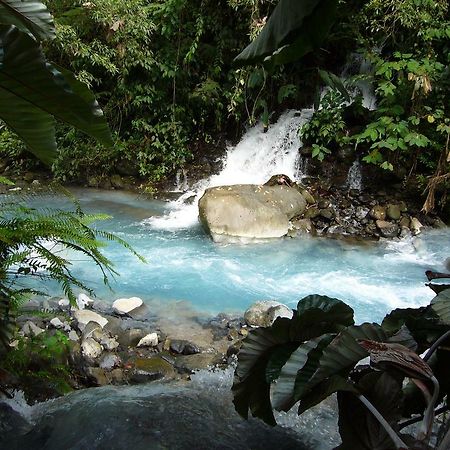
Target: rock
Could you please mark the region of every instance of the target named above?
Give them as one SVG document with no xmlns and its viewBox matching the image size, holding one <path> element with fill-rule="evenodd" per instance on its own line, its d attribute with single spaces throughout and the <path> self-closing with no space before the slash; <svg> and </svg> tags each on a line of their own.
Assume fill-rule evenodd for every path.
<svg viewBox="0 0 450 450">
<path fill-rule="evenodd" d="M 106 370 L 110 370 L 121 365 L 123 363 L 122 362 L 119 356 L 113 353 L 106 353 L 101 356 L 101 357 L 99 361 L 99 367 Z"/>
<path fill-rule="evenodd" d="M 319 208 L 315 207 L 311 207 L 309 208 L 308 208 L 304 215 L 304 218 L 309 219 L 313 219 L 319 216 L 320 215 L 320 211 Z"/>
<path fill-rule="evenodd" d="M 386 213 L 387 217 L 388 218 L 392 220 L 399 220 L 401 216 L 401 209 L 399 205 L 395 204 L 388 204 L 386 209 Z"/>
<path fill-rule="evenodd" d="M 293 311 L 285 305 L 282 304 L 276 301 L 267 300 L 265 301 L 260 301 L 253 304 L 244 314 L 244 319 L 247 325 L 258 327 L 267 327 L 271 325 L 276 318 L 280 316 L 285 317 L 292 317 Z"/>
<path fill-rule="evenodd" d="M 70 300 L 65 298 L 63 298 L 58 301 L 58 303 L 59 309 L 63 311 L 68 311 L 70 308 Z"/>
<path fill-rule="evenodd" d="M 302 219 L 296 219 L 291 222 L 294 229 L 299 231 L 303 233 L 311 233 L 315 231 L 315 229 L 310 219 L 306 218 Z"/>
<path fill-rule="evenodd" d="M 377 220 L 376 225 L 380 232 L 382 236 L 388 238 L 397 237 L 398 235 L 399 229 L 397 224 L 395 223 L 385 221 L 381 220 Z"/>
<path fill-rule="evenodd" d="M 306 207 L 306 201 L 297 189 L 281 185 L 269 186 L 247 185 L 234 185 L 232 186 L 221 186 L 207 189 L 199 201 L 199 218 L 204 228 L 212 237 L 216 241 L 227 240 L 231 237 L 237 238 L 256 239 L 277 238 L 287 235 L 289 228 L 289 220 L 303 213 Z"/>
<path fill-rule="evenodd" d="M 423 227 L 423 226 L 419 220 L 417 218 L 413 217 L 414 218 L 411 218 L 410 228 L 413 235 L 417 235 L 420 234 Z"/>
<path fill-rule="evenodd" d="M 93 333 L 97 330 L 101 331 L 102 329 L 102 327 L 96 322 L 91 321 L 87 323 L 82 332 L 82 339 L 85 339 L 89 337 L 93 337 Z"/>
<path fill-rule="evenodd" d="M 92 306 L 94 302 L 90 297 L 83 293 L 80 293 L 78 296 L 76 302 L 79 310 L 80 309 L 81 310 L 87 307 Z"/>
<path fill-rule="evenodd" d="M 308 190 L 304 189 L 299 189 L 299 191 L 305 199 L 308 204 L 311 205 L 316 203 L 315 199 Z"/>
<path fill-rule="evenodd" d="M 328 220 L 332 220 L 336 215 L 334 210 L 331 208 L 323 208 L 325 209 L 321 209 L 319 213 L 321 217 L 322 217 Z"/>
<path fill-rule="evenodd" d="M 123 189 L 124 187 L 124 183 L 121 176 L 119 174 L 115 174 L 110 177 L 110 182 L 113 187 L 117 189 Z"/>
<path fill-rule="evenodd" d="M 79 341 L 80 338 L 79 337 L 75 330 L 71 330 L 68 334 L 69 341 L 70 340 L 75 342 Z"/>
<path fill-rule="evenodd" d="M 96 385 L 101 386 L 108 385 L 109 381 L 104 369 L 100 367 L 88 367 L 86 370 L 86 374 L 87 374 L 89 378 L 91 378 Z"/>
<path fill-rule="evenodd" d="M 407 216 L 403 216 L 400 221 L 399 224 L 399 226 L 403 228 L 404 227 L 409 228 L 410 226 L 411 221 L 410 220 Z"/>
<path fill-rule="evenodd" d="M 376 205 L 370 210 L 369 215 L 375 220 L 382 220 L 384 221 L 386 217 L 386 208 L 380 205 Z"/>
<path fill-rule="evenodd" d="M 359 206 L 356 208 L 355 215 L 358 220 L 362 220 L 366 218 L 369 213 L 369 209 L 363 206 Z"/>
<path fill-rule="evenodd" d="M 39 335 L 45 331 L 41 328 L 36 325 L 31 321 L 27 321 L 24 325 L 21 330 L 24 335 L 25 336 L 30 337 L 34 337 Z"/>
<path fill-rule="evenodd" d="M 93 338 L 89 337 L 82 341 L 81 346 L 81 351 L 83 356 L 90 361 L 93 361 L 98 358 L 102 354 L 103 350 L 102 346 L 96 341 Z"/>
<path fill-rule="evenodd" d="M 138 342 L 137 347 L 153 347 L 158 345 L 158 337 L 157 333 L 150 333 L 145 336 Z"/>
<path fill-rule="evenodd" d="M 78 321 L 78 330 L 83 331 L 86 326 L 89 322 L 94 322 L 100 325 L 102 329 L 108 322 L 108 320 L 97 313 L 93 311 L 89 310 L 78 310 L 73 313 L 74 318 Z"/>
<path fill-rule="evenodd" d="M 136 383 L 158 380 L 163 378 L 168 379 L 174 378 L 176 374 L 174 367 L 166 360 L 159 356 L 148 358 L 139 358 L 135 360 L 134 365 L 135 367 L 129 381 Z"/>
<path fill-rule="evenodd" d="M 115 368 L 117 369 L 113 369 L 109 374 L 112 383 L 115 384 L 121 385 L 122 384 L 125 382 L 125 375 L 123 369 L 119 368 Z"/>
<path fill-rule="evenodd" d="M 411 236 L 411 229 L 410 231 L 409 227 L 401 226 L 400 230 L 399 237 L 403 239 Z"/>
<path fill-rule="evenodd" d="M 182 373 L 187 373 L 191 374 L 199 370 L 211 368 L 220 363 L 221 363 L 221 356 L 216 353 L 197 353 L 199 354 L 185 355 L 177 356 L 174 365 L 177 370 Z"/>
<path fill-rule="evenodd" d="M 130 347 L 135 347 L 144 336 L 148 334 L 145 330 L 136 328 L 132 328 L 122 332 L 118 334 L 118 341 L 121 346 L 125 348 Z"/>
<path fill-rule="evenodd" d="M 125 315 L 130 313 L 134 310 L 142 306 L 144 301 L 138 297 L 132 297 L 130 298 L 121 298 L 114 301 L 113 305 L 113 310 L 117 313 L 121 315 Z"/>
<path fill-rule="evenodd" d="M 198 353 L 200 353 L 200 350 L 198 346 L 188 341 L 184 340 L 175 339 L 170 341 L 170 351 L 177 354 L 190 355 Z"/>
<path fill-rule="evenodd" d="M 66 325 L 57 317 L 54 318 L 50 320 L 50 324 L 55 328 L 57 329 L 61 329 L 65 328 Z"/>
<path fill-rule="evenodd" d="M 119 342 L 113 337 L 109 337 L 105 335 L 103 336 L 102 336 L 99 343 L 100 343 L 105 350 L 110 351 L 117 349 L 119 346 Z"/>
</svg>

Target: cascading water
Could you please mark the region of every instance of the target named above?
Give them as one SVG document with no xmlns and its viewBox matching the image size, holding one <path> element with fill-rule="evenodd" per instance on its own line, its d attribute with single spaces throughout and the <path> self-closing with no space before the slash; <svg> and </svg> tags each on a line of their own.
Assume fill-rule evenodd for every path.
<svg viewBox="0 0 450 450">
<path fill-rule="evenodd" d="M 349 189 L 352 189 L 360 191 L 362 188 L 362 178 L 361 165 L 358 159 L 356 159 L 353 163 L 348 172 L 347 178 L 346 185 Z"/>
<path fill-rule="evenodd" d="M 223 168 L 221 172 L 197 183 L 190 191 L 186 192 L 177 200 L 169 205 L 170 212 L 162 217 L 153 217 L 143 222 L 155 229 L 174 229 L 187 228 L 196 224 L 198 215 L 197 202 L 207 188 L 222 185 L 245 184 L 261 184 L 267 181 L 274 174 L 285 174 L 294 180 L 299 180 L 303 174 L 298 170 L 302 167 L 299 161 L 300 156 L 298 151 L 301 145 L 298 133 L 299 128 L 308 121 L 312 114 L 312 109 L 305 109 L 300 112 L 292 111 L 285 112 L 273 126 L 265 133 L 260 125 L 251 128 L 236 146 L 228 149 L 223 161 Z"/>
</svg>

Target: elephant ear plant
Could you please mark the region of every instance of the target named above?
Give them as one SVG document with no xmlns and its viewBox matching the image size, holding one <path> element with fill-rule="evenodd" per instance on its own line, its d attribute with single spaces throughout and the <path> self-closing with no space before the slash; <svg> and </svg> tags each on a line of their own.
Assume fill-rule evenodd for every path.
<svg viewBox="0 0 450 450">
<path fill-rule="evenodd" d="M 249 412 L 272 426 L 276 424 L 274 411 L 287 411 L 297 404 L 299 416 L 332 394 L 337 393 L 340 432 L 342 443 L 337 449 L 432 449 L 447 450 L 450 446 L 450 427 L 441 418 L 449 408 L 450 377 L 450 285 L 441 285 L 442 289 L 427 307 L 396 309 L 386 316 L 380 325 L 375 323 L 354 324 L 353 310 L 341 300 L 313 294 L 300 300 L 291 319 L 278 318 L 271 327 L 253 329 L 244 340 L 239 353 L 233 387 L 234 405 L 240 415 L 247 419 Z"/>
</svg>

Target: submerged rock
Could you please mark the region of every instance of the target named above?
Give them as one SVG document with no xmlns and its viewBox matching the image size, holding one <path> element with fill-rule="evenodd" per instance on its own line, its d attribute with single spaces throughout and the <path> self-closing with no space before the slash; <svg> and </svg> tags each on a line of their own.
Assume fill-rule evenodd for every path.
<svg viewBox="0 0 450 450">
<path fill-rule="evenodd" d="M 221 186 L 207 189 L 199 201 L 199 217 L 203 226 L 215 241 L 221 241 L 230 237 L 249 239 L 258 239 L 277 238 L 287 235 L 289 228 L 289 220 L 303 213 L 306 207 L 306 200 L 297 189 L 282 185 L 269 186 L 249 185 L 235 185 L 231 186 Z"/>
</svg>

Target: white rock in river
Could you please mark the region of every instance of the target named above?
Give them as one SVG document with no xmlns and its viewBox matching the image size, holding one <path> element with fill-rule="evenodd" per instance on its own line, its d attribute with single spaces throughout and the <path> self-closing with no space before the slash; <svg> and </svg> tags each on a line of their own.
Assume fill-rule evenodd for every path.
<svg viewBox="0 0 450 450">
<path fill-rule="evenodd" d="M 103 328 L 108 322 L 108 320 L 97 313 L 93 311 L 89 310 L 76 310 L 73 314 L 78 323 L 78 327 L 80 331 L 83 331 L 86 326 L 89 322 L 94 322 L 98 324 Z"/>
<path fill-rule="evenodd" d="M 138 342 L 137 347 L 150 347 L 157 346 L 158 344 L 158 337 L 157 333 L 154 332 L 146 335 Z"/>
<path fill-rule="evenodd" d="M 271 300 L 264 301 L 260 301 L 253 304 L 244 314 L 244 319 L 249 326 L 268 327 L 279 317 L 283 317 L 292 318 L 293 314 L 293 310 L 281 303 Z"/>
<path fill-rule="evenodd" d="M 113 306 L 114 311 L 119 314 L 122 315 L 128 314 L 143 305 L 143 300 L 138 297 L 132 297 L 130 298 L 121 298 L 114 301 Z"/>
<path fill-rule="evenodd" d="M 61 329 L 65 327 L 65 324 L 57 317 L 56 317 L 52 319 L 51 318 L 50 323 L 53 327 L 57 329 Z"/>
<path fill-rule="evenodd" d="M 102 354 L 103 350 L 102 346 L 96 341 L 92 338 L 88 338 L 83 341 L 81 345 L 82 353 L 85 357 L 90 359 L 92 360 L 97 358 Z"/>
<path fill-rule="evenodd" d="M 92 306 L 94 302 L 92 299 L 85 294 L 84 293 L 80 293 L 77 298 L 76 302 L 78 307 L 80 310 L 86 308 L 84 307 Z"/>
</svg>

